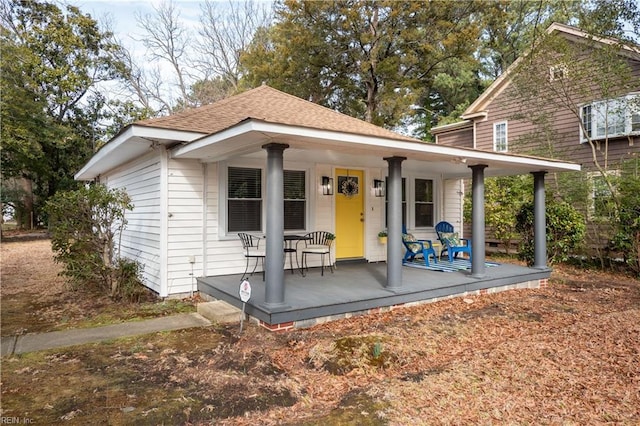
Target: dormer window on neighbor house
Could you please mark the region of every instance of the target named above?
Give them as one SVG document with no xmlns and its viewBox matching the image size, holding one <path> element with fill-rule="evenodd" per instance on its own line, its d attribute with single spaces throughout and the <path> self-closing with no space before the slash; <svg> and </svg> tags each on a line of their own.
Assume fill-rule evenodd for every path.
<svg viewBox="0 0 640 426">
<path fill-rule="evenodd" d="M 499 152 L 507 152 L 508 150 L 507 125 L 507 121 L 502 122 L 498 122 L 493 124 L 493 145 L 494 151 Z"/>
<path fill-rule="evenodd" d="M 640 134 L 640 95 L 633 94 L 618 98 L 594 102 L 582 106 L 580 111 L 583 127 L 580 132 L 580 139 L 581 143 L 586 143 L 589 137 L 592 140 L 599 140 L 607 138 L 613 138 L 635 134 Z"/>
</svg>

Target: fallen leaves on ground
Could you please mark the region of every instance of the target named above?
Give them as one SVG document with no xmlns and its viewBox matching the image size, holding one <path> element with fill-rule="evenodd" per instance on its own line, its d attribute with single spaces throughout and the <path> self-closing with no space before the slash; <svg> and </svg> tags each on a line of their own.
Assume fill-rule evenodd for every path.
<svg viewBox="0 0 640 426">
<path fill-rule="evenodd" d="M 640 281 L 627 276 L 558 265 L 548 288 L 520 290 L 449 300 L 367 316 L 355 317 L 284 333 L 270 333 L 251 323 L 241 335 L 235 325 L 185 330 L 3 359 L 2 416 L 26 415 L 42 420 L 65 419 L 67 424 L 96 423 L 148 423 L 244 425 L 273 425 L 538 424 L 640 424 Z"/>
<path fill-rule="evenodd" d="M 195 308 L 193 301 L 168 300 L 161 303 L 154 302 L 138 304 L 112 301 L 108 296 L 85 290 L 71 291 L 66 284 L 64 277 L 60 276 L 61 265 L 54 263 L 51 242 L 44 233 L 35 233 L 28 239 L 11 237 L 9 242 L 3 241 L 0 247 L 1 263 L 1 276 L 0 297 L 2 304 L 2 336 L 39 332 L 47 332 L 72 328 L 96 326 L 142 318 L 155 317 L 181 312 L 193 312 Z"/>
</svg>

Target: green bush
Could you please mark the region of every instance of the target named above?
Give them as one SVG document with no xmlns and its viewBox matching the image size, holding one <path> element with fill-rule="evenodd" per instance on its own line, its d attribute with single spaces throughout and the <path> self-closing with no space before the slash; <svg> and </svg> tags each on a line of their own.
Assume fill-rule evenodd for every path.
<svg viewBox="0 0 640 426">
<path fill-rule="evenodd" d="M 55 260 L 63 265 L 62 275 L 66 276 L 73 289 L 84 288 L 106 292 L 112 299 L 140 300 L 143 288 L 140 284 L 140 264 L 118 257 L 119 247 L 119 239 L 126 226 L 125 212 L 133 208 L 129 196 L 122 190 L 110 190 L 102 185 L 91 185 L 75 191 L 59 192 L 47 203 L 47 208 Z"/>
<path fill-rule="evenodd" d="M 547 256 L 548 263 L 552 264 L 568 260 L 569 256 L 583 241 L 586 229 L 583 216 L 567 203 L 551 200 L 546 203 L 546 226 Z M 531 266 L 534 262 L 534 204 L 530 202 L 522 206 L 516 217 L 517 223 L 516 229 L 520 233 L 521 239 L 519 253 L 519 258 L 526 261 Z"/>
<path fill-rule="evenodd" d="M 532 199 L 532 192 L 533 184 L 531 175 L 522 175 L 518 176 L 494 177 L 487 178 L 484 183 L 486 236 L 499 241 L 505 248 L 507 254 L 509 254 L 511 245 L 519 237 L 516 228 L 516 216 L 521 206 Z M 465 222 L 472 223 L 472 204 L 471 185 L 464 201 L 464 216 Z"/>
<path fill-rule="evenodd" d="M 636 274 L 640 274 L 640 158 L 630 160 L 623 164 L 620 175 L 615 181 L 619 206 L 617 225 L 617 231 L 611 243 L 613 249 L 619 251 L 623 254 L 625 262 Z"/>
<path fill-rule="evenodd" d="M 142 263 L 125 258 L 118 258 L 116 261 L 115 270 L 116 280 L 119 284 L 117 293 L 114 298 L 118 300 L 124 300 L 137 303 L 145 301 L 149 294 L 149 290 L 141 284 Z"/>
</svg>

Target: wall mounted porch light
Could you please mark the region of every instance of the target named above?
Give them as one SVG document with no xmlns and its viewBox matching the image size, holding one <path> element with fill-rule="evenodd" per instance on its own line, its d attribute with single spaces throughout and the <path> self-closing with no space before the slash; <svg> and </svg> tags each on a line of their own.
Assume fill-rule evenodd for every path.
<svg viewBox="0 0 640 426">
<path fill-rule="evenodd" d="M 376 179 L 374 179 L 373 184 L 373 191 L 375 196 L 378 197 L 383 197 L 385 194 L 384 181 Z"/>
<path fill-rule="evenodd" d="M 333 178 L 328 177 L 326 176 L 322 176 L 322 191 L 323 195 L 333 195 Z"/>
</svg>

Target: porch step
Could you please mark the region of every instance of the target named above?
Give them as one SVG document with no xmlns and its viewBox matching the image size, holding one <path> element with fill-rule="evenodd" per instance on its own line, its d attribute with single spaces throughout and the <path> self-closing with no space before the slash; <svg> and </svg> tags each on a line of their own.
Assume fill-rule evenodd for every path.
<svg viewBox="0 0 640 426">
<path fill-rule="evenodd" d="M 197 306 L 197 313 L 211 321 L 214 321 L 220 323 L 231 323 L 238 322 L 239 324 L 241 314 L 241 310 L 221 300 L 210 301 L 212 302 L 199 303 Z"/>
</svg>

